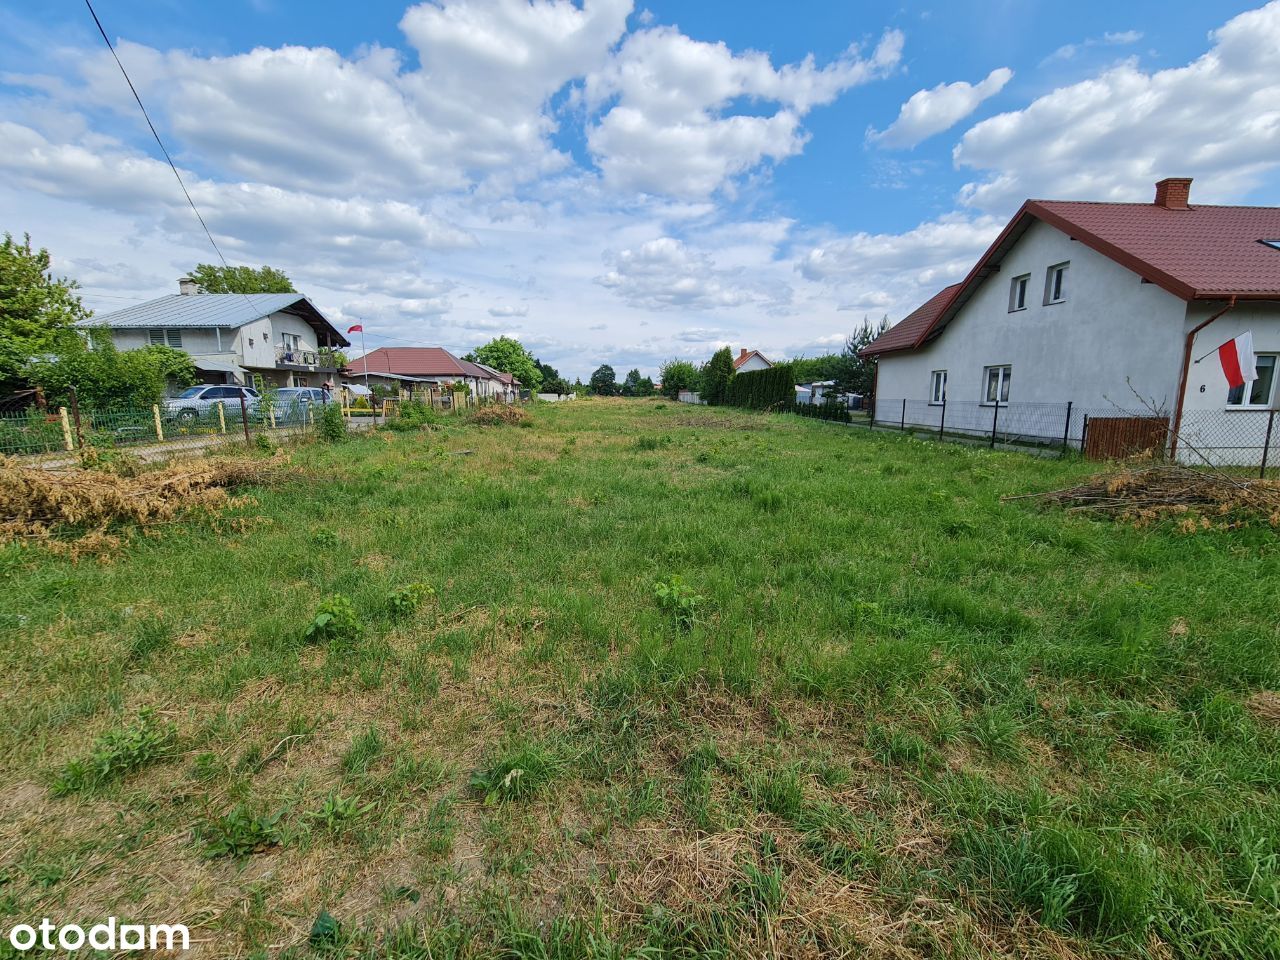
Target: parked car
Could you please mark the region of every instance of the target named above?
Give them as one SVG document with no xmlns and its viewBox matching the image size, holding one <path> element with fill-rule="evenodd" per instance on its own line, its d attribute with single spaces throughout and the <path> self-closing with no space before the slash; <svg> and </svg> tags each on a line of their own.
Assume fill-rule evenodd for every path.
<svg viewBox="0 0 1280 960">
<path fill-rule="evenodd" d="M 251 412 L 255 411 L 260 401 L 260 394 L 253 388 L 233 384 L 223 385 L 201 385 L 190 387 L 175 397 L 165 400 L 163 406 L 164 415 L 168 418 L 182 420 L 192 420 L 213 413 L 215 404 L 222 403 L 226 414 L 230 416 L 239 416 L 241 398 L 243 394 L 246 408 Z"/>
<path fill-rule="evenodd" d="M 308 417 L 308 411 L 333 401 L 331 396 L 319 388 L 301 387 L 285 387 L 276 391 L 272 408 L 277 422 L 305 422 Z"/>
</svg>

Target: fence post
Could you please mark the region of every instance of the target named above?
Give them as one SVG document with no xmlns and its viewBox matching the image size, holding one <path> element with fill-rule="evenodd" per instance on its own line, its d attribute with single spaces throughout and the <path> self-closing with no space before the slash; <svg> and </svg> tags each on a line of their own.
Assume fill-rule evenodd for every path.
<svg viewBox="0 0 1280 960">
<path fill-rule="evenodd" d="M 1265 472 L 1267 468 L 1269 450 L 1271 441 L 1276 413 L 1276 409 L 1272 409 L 1269 413 L 1268 422 L 1263 448 L 1259 475 L 1260 479 L 1265 479 Z"/>
<path fill-rule="evenodd" d="M 59 412 L 64 442 L 65 450 L 72 451 L 74 448 L 74 444 L 68 414 L 66 407 L 60 407 Z"/>
<path fill-rule="evenodd" d="M 73 385 L 69 390 L 69 395 L 71 406 L 71 412 L 74 423 L 76 443 L 82 450 L 84 447 L 84 438 L 76 388 Z"/>
<path fill-rule="evenodd" d="M 1067 404 L 1062 445 L 1062 450 L 1065 455 L 1068 449 L 1070 427 L 1072 414 L 1073 402 L 1069 400 Z"/>
<path fill-rule="evenodd" d="M 163 442 L 164 436 L 159 407 L 157 403 L 152 405 L 154 427 L 158 441 Z"/>
<path fill-rule="evenodd" d="M 268 422 L 271 429 L 276 429 L 276 422 L 274 410 L 274 403 L 269 401 L 268 404 Z"/>
<path fill-rule="evenodd" d="M 946 411 L 946 400 L 945 393 L 944 391 L 940 416 L 939 437 L 940 440 L 944 438 L 945 419 Z"/>
<path fill-rule="evenodd" d="M 225 409 L 225 401 L 219 401 L 216 405 L 218 413 L 219 426 L 221 434 L 227 434 L 226 425 L 224 407 Z"/>
<path fill-rule="evenodd" d="M 902 401 L 900 429 L 905 432 L 905 418 L 907 402 L 905 398 Z"/>
<path fill-rule="evenodd" d="M 998 418 L 998 412 L 1000 404 L 998 398 L 993 405 L 993 419 L 991 436 L 990 441 L 990 448 L 994 449 L 996 442 Z"/>
<path fill-rule="evenodd" d="M 251 442 L 247 406 L 244 391 L 240 390 L 240 403 L 242 419 L 242 423 L 245 440 L 247 444 Z"/>
<path fill-rule="evenodd" d="M 1081 453 L 1084 454 L 1087 441 L 1087 433 L 1089 425 L 1089 416 L 1087 413 L 1083 415 L 1081 443 Z"/>
</svg>

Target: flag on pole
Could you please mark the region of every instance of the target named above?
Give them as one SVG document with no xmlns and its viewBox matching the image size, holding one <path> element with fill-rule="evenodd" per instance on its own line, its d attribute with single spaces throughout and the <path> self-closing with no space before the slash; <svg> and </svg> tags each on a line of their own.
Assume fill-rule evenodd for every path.
<svg viewBox="0 0 1280 960">
<path fill-rule="evenodd" d="M 362 324 L 356 324 L 349 327 L 347 331 L 348 334 L 356 332 L 361 332 L 362 334 L 364 329 Z"/>
<path fill-rule="evenodd" d="M 1219 359 L 1225 376 L 1231 388 L 1237 388 L 1257 379 L 1256 362 L 1251 331 L 1245 332 L 1221 345 L 1218 349 Z"/>
</svg>

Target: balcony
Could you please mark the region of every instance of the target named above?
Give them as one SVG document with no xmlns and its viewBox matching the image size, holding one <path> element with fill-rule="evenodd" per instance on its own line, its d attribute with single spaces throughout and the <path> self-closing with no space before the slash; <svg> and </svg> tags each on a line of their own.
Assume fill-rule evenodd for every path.
<svg viewBox="0 0 1280 960">
<path fill-rule="evenodd" d="M 283 346 L 276 346 L 275 351 L 277 367 L 294 370 L 308 370 L 312 371 L 323 369 L 322 364 L 324 357 L 319 351 L 302 348 L 295 348 Z"/>
</svg>

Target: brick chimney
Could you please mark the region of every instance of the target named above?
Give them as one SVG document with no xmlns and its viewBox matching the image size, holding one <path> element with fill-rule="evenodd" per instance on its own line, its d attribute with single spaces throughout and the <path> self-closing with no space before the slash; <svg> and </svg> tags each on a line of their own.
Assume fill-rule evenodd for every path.
<svg viewBox="0 0 1280 960">
<path fill-rule="evenodd" d="M 197 282 L 189 276 L 185 276 L 178 279 L 179 291 L 181 295 L 188 296 L 195 295 L 200 292 L 200 288 Z"/>
<path fill-rule="evenodd" d="M 1172 210 L 1188 210 L 1190 189 L 1192 178 L 1165 178 L 1155 184 L 1156 190 L 1154 204 Z"/>
<path fill-rule="evenodd" d="M 741 348 L 738 360 L 741 362 L 745 360 L 748 355 L 749 351 L 745 348 Z"/>
</svg>

